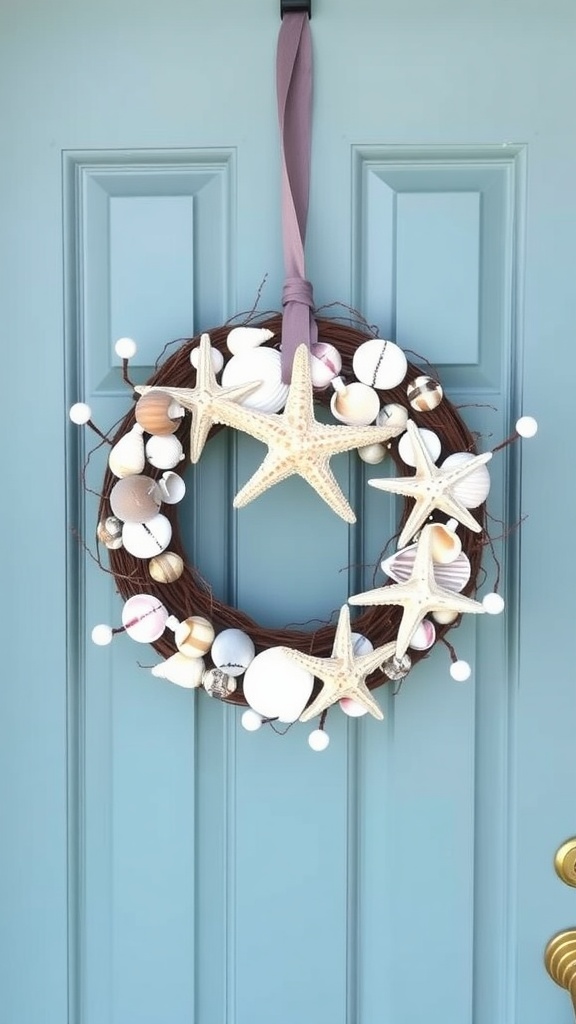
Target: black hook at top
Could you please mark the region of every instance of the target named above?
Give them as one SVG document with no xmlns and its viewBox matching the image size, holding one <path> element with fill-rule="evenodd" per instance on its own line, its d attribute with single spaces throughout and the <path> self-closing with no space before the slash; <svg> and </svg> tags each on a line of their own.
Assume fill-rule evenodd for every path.
<svg viewBox="0 0 576 1024">
<path fill-rule="evenodd" d="M 280 0 L 280 4 L 281 18 L 283 18 L 284 14 L 302 12 L 307 13 L 309 19 L 311 16 L 311 0 Z"/>
</svg>

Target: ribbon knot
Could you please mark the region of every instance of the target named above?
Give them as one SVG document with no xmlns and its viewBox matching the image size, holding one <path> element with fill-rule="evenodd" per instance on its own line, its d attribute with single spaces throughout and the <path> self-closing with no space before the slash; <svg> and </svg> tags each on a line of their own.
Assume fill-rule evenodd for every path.
<svg viewBox="0 0 576 1024">
<path fill-rule="evenodd" d="M 298 303 L 307 307 L 312 311 L 314 308 L 313 289 L 311 283 L 306 279 L 299 277 L 289 277 L 285 279 L 282 296 L 282 304 L 285 308 L 289 303 Z"/>
</svg>

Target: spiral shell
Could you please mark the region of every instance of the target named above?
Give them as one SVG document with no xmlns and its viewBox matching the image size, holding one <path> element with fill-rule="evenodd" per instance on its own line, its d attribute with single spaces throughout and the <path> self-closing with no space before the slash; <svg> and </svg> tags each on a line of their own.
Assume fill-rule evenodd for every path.
<svg viewBox="0 0 576 1024">
<path fill-rule="evenodd" d="M 258 347 L 274 337 L 274 333 L 266 328 L 239 326 L 232 329 L 227 336 L 227 346 L 230 352 L 234 355 L 238 355 Z"/>
<path fill-rule="evenodd" d="M 107 549 L 112 550 L 120 549 L 123 545 L 122 538 L 122 522 L 115 516 L 109 516 L 104 520 L 99 522 L 97 528 L 97 538 L 99 542 L 105 545 Z"/>
<path fill-rule="evenodd" d="M 108 464 L 111 471 L 116 477 L 121 478 L 142 473 L 145 464 L 143 434 L 143 429 L 137 422 L 113 447 L 109 453 Z"/>
</svg>

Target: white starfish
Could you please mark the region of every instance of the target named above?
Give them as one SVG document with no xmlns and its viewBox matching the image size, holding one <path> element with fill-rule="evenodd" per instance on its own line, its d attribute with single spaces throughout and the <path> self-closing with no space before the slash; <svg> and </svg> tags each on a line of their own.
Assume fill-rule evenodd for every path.
<svg viewBox="0 0 576 1024">
<path fill-rule="evenodd" d="M 209 334 L 202 334 L 199 347 L 199 357 L 195 388 L 180 388 L 161 385 L 145 385 L 135 387 L 136 392 L 141 395 L 154 391 L 160 391 L 169 395 L 191 414 L 190 443 L 190 459 L 192 463 L 198 463 L 212 425 L 223 422 L 219 415 L 219 411 L 227 402 L 234 403 L 257 388 L 262 382 L 258 381 L 227 387 L 223 387 L 218 384 L 211 357 L 211 347 Z"/>
<path fill-rule="evenodd" d="M 454 611 L 458 613 L 484 613 L 485 609 L 481 603 L 438 586 L 435 579 L 431 554 L 432 526 L 425 526 L 421 532 L 418 544 L 416 556 L 411 574 L 407 582 L 377 588 L 367 592 L 351 596 L 348 600 L 351 605 L 398 605 L 404 608 L 395 647 L 396 657 L 402 657 L 406 652 L 416 628 L 428 613 L 436 611 Z"/>
<path fill-rule="evenodd" d="M 293 362 L 291 383 L 284 411 L 280 414 L 266 414 L 229 403 L 219 409 L 220 422 L 246 433 L 266 444 L 269 450 L 258 470 L 234 498 L 234 507 L 243 507 L 271 487 L 296 473 L 306 480 L 335 512 L 351 524 L 357 519 L 336 480 L 328 463 L 332 455 L 374 443 L 387 441 L 403 430 L 399 427 L 324 425 L 315 420 L 309 354 L 305 344 L 298 346 Z"/>
<path fill-rule="evenodd" d="M 454 486 L 492 458 L 492 452 L 487 452 L 477 456 L 451 470 L 444 470 L 436 466 L 432 460 L 416 424 L 409 419 L 406 428 L 412 443 L 416 465 L 415 475 L 411 477 L 369 479 L 368 484 L 379 489 L 413 498 L 415 503 L 398 541 L 398 548 L 404 547 L 414 536 L 433 510 L 437 509 L 452 517 L 474 532 L 480 532 L 482 528 L 469 511 L 454 495 L 453 490 Z"/>
<path fill-rule="evenodd" d="M 303 722 L 309 721 L 343 698 L 350 698 L 361 704 L 372 715 L 381 721 L 384 715 L 365 682 L 366 678 L 393 655 L 395 648 L 395 643 L 387 644 L 368 654 L 354 657 L 354 643 L 351 633 L 349 608 L 345 604 L 340 611 L 331 658 L 318 657 L 288 648 L 282 648 L 283 653 L 323 682 L 322 690 L 310 706 L 306 708 L 299 718 Z"/>
</svg>

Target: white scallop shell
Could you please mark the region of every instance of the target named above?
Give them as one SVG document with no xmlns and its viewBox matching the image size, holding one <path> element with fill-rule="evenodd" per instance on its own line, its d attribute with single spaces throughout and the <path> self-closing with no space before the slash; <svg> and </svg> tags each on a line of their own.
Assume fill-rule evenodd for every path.
<svg viewBox="0 0 576 1024">
<path fill-rule="evenodd" d="M 224 630 L 217 635 L 212 645 L 210 653 L 214 665 L 225 672 L 230 676 L 239 676 L 244 672 L 255 656 L 255 645 L 249 636 L 240 629 L 231 628 Z"/>
<path fill-rule="evenodd" d="M 419 428 L 419 433 L 424 444 L 434 464 L 441 454 L 441 441 L 436 433 L 425 428 Z M 407 431 L 401 437 L 398 444 L 398 453 L 405 464 L 411 467 L 415 468 L 416 464 L 413 448 L 412 441 Z"/>
<path fill-rule="evenodd" d="M 145 461 L 144 452 L 143 429 L 139 424 L 135 424 L 113 447 L 109 453 L 108 464 L 111 471 L 118 478 L 140 474 L 144 467 Z"/>
<path fill-rule="evenodd" d="M 232 329 L 227 336 L 227 346 L 229 350 L 233 355 L 237 355 L 247 351 L 258 347 L 274 337 L 274 333 L 268 329 L 264 328 L 240 326 Z"/>
<path fill-rule="evenodd" d="M 402 382 L 406 374 L 408 366 L 406 356 L 400 347 L 393 342 L 375 338 L 362 343 L 355 352 L 353 358 L 353 370 L 359 381 L 377 388 L 385 390 L 393 388 Z"/>
<path fill-rule="evenodd" d="M 158 514 L 145 523 L 123 523 L 122 538 L 124 548 L 135 557 L 144 558 L 150 558 L 166 550 L 170 542 L 172 534 L 172 528 L 168 519 L 163 514 Z"/>
<path fill-rule="evenodd" d="M 148 440 L 145 447 L 146 456 L 150 464 L 156 468 L 163 469 L 173 469 L 178 463 L 184 459 L 183 447 L 179 439 L 174 434 L 168 435 L 152 435 Z"/>
<path fill-rule="evenodd" d="M 439 586 L 454 592 L 461 592 L 469 581 L 471 574 L 471 568 L 469 560 L 465 553 L 461 552 L 455 560 L 448 564 L 440 564 L 434 563 L 434 575 L 436 582 Z M 412 571 L 416 555 L 417 545 L 413 544 L 398 551 L 381 562 L 381 568 L 394 582 L 402 583 L 408 580 Z"/>
<path fill-rule="evenodd" d="M 486 500 L 490 489 L 490 476 L 486 464 L 481 464 L 473 472 L 450 488 L 451 494 L 465 507 L 471 509 L 476 508 Z M 451 470 L 472 460 L 475 456 L 466 452 L 456 452 L 449 456 L 442 464 L 440 468 L 444 470 Z"/>
<path fill-rule="evenodd" d="M 179 652 L 152 668 L 151 673 L 156 677 L 165 679 L 181 687 L 192 689 L 201 685 L 205 664 L 202 658 L 189 658 Z"/>
<path fill-rule="evenodd" d="M 239 405 L 267 413 L 279 412 L 284 406 L 288 395 L 288 385 L 283 383 L 280 353 L 276 349 L 266 348 L 258 348 L 248 350 L 232 357 L 226 365 L 222 375 L 222 385 L 226 387 L 256 381 L 263 382 L 249 394 L 240 399 Z"/>
<path fill-rule="evenodd" d="M 374 388 L 360 382 L 353 382 L 340 389 L 336 390 L 331 398 L 330 405 L 333 416 L 338 420 L 348 425 L 361 426 L 368 425 L 376 420 L 380 409 L 380 403 L 378 395 Z"/>
</svg>

